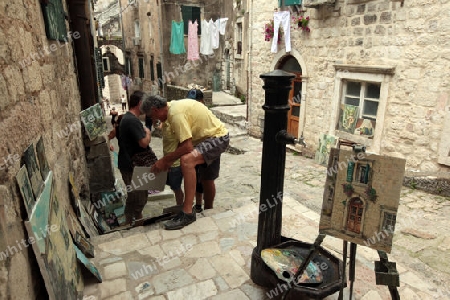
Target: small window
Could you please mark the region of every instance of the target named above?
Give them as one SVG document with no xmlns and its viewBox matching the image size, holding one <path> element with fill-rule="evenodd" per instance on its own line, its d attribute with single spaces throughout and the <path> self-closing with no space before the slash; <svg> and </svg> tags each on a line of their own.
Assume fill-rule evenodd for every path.
<svg viewBox="0 0 450 300">
<path fill-rule="evenodd" d="M 128 56 L 125 58 L 125 62 L 126 74 L 131 76 L 132 75 L 132 71 L 131 60 L 129 56 Z"/>
<path fill-rule="evenodd" d="M 157 73 L 158 80 L 160 89 L 164 88 L 163 87 L 163 81 L 164 81 L 163 79 L 162 66 L 160 62 L 159 61 L 156 65 Z M 160 79 L 162 80 L 159 80 Z"/>
<path fill-rule="evenodd" d="M 387 230 L 392 232 L 395 230 L 396 218 L 396 214 L 394 213 L 388 212 L 384 212 L 384 216 L 382 230 Z"/>
<path fill-rule="evenodd" d="M 241 55 L 242 53 L 242 31 L 243 33 L 242 27 L 242 23 L 237 23 L 236 26 L 236 39 L 237 43 L 236 48 L 236 53 L 237 55 Z"/>
<path fill-rule="evenodd" d="M 197 20 L 198 26 L 198 35 L 201 35 L 201 17 L 200 19 L 201 14 L 200 7 L 191 6 L 187 6 L 183 5 L 181 8 L 182 14 L 182 18 L 184 22 L 184 34 L 187 35 L 188 33 L 188 27 L 189 21 L 195 22 L 193 21 Z"/>
<path fill-rule="evenodd" d="M 144 78 L 144 59 L 143 57 L 139 57 L 138 60 L 139 74 L 139 78 Z"/>
<path fill-rule="evenodd" d="M 155 80 L 155 76 L 154 61 L 154 56 L 152 55 L 150 59 L 150 77 L 151 81 L 154 81 Z"/>
<path fill-rule="evenodd" d="M 135 38 L 140 38 L 140 24 L 138 20 L 136 20 L 135 23 Z"/>
<path fill-rule="evenodd" d="M 346 80 L 343 84 L 343 90 L 339 119 L 338 130 L 361 136 L 373 137 L 375 129 L 379 103 L 380 101 L 380 84 L 378 83 L 351 81 Z"/>
<path fill-rule="evenodd" d="M 110 66 L 109 59 L 108 57 L 104 57 L 102 58 L 103 64 L 103 71 L 106 72 L 110 72 Z"/>
</svg>

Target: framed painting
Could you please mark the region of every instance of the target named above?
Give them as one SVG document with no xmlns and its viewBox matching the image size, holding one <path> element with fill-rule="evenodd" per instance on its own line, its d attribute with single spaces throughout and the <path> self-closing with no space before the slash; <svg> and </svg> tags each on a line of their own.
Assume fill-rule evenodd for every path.
<svg viewBox="0 0 450 300">
<path fill-rule="evenodd" d="M 33 144 L 30 144 L 23 154 L 22 158 L 22 162 L 25 164 L 31 184 L 33 191 L 35 197 L 38 198 L 43 188 L 43 180 L 37 162 Z"/>
<path fill-rule="evenodd" d="M 80 117 L 85 129 L 87 135 L 91 141 L 95 139 L 106 131 L 106 122 L 100 105 L 98 103 L 80 112 Z"/>
<path fill-rule="evenodd" d="M 22 198 L 23 198 L 24 204 L 29 218 L 31 216 L 33 207 L 35 203 L 35 197 L 34 197 L 32 188 L 30 180 L 29 181 L 27 170 L 25 166 L 22 166 L 18 173 L 17 172 L 16 178 Z"/>
<path fill-rule="evenodd" d="M 358 119 L 359 111 L 359 107 L 345 104 L 341 104 L 341 111 L 339 123 L 339 130 L 353 134 L 355 130 L 356 124 Z"/>
<path fill-rule="evenodd" d="M 36 153 L 39 163 L 41 176 L 44 181 L 47 177 L 50 170 L 47 159 L 45 153 L 45 149 L 43 140 L 42 135 L 36 145 Z"/>
</svg>

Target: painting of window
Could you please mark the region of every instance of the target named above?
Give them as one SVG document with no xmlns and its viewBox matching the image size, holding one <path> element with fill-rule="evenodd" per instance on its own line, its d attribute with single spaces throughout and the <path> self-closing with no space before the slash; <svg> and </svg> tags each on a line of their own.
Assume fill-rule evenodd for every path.
<svg viewBox="0 0 450 300">
<path fill-rule="evenodd" d="M 375 129 L 378 110 L 380 99 L 380 84 L 378 83 L 353 81 L 346 81 L 343 82 L 343 91 L 341 103 L 341 110 L 339 120 L 339 130 L 347 132 L 352 134 L 361 135 L 369 137 L 373 137 Z"/>
<path fill-rule="evenodd" d="M 384 212 L 384 216 L 383 221 L 382 230 L 387 230 L 393 232 L 395 228 L 396 218 L 396 214 L 394 213 L 388 212 Z"/>
<path fill-rule="evenodd" d="M 368 163 L 358 163 L 356 169 L 356 171 L 354 181 L 355 181 L 362 184 L 368 184 L 371 178 L 370 177 L 371 165 Z"/>
</svg>

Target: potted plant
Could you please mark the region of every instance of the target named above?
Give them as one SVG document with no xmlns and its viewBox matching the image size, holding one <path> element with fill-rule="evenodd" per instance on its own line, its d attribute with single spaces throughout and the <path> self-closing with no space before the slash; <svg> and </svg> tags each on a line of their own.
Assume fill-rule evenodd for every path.
<svg viewBox="0 0 450 300">
<path fill-rule="evenodd" d="M 367 187 L 366 192 L 365 190 L 365 194 L 366 194 L 368 199 L 371 201 L 376 201 L 377 197 L 376 191 L 375 189 L 371 187 Z"/>
<path fill-rule="evenodd" d="M 297 25 L 297 29 L 301 29 L 301 30 L 306 32 L 310 32 L 310 29 L 308 25 L 309 23 L 310 18 L 309 16 L 305 17 L 304 16 L 300 16 L 298 17 L 293 17 L 294 23 L 298 24 Z"/>
<path fill-rule="evenodd" d="M 270 41 L 273 39 L 274 35 L 274 20 L 272 19 L 267 23 L 265 24 L 264 31 L 265 41 Z M 280 26 L 278 34 L 278 39 L 277 43 L 280 44 L 282 39 L 283 33 L 281 26 Z"/>
<path fill-rule="evenodd" d="M 343 192 L 349 197 L 353 194 L 354 190 L 353 186 L 349 183 L 344 183 L 346 184 L 342 184 L 343 188 Z"/>
</svg>

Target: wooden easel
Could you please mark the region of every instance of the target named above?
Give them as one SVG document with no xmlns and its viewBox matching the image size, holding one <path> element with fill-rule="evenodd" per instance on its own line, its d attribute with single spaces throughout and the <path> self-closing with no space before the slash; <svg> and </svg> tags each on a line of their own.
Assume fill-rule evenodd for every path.
<svg viewBox="0 0 450 300">
<path fill-rule="evenodd" d="M 377 251 L 380 258 L 380 262 L 375 262 L 376 284 L 379 285 L 384 285 L 388 286 L 392 300 L 400 300 L 400 296 L 397 289 L 400 286 L 399 281 L 399 275 L 396 269 L 395 263 L 388 261 L 387 253 L 383 251 Z M 303 274 L 311 260 L 317 252 L 326 235 L 327 234 L 320 233 L 310 248 L 309 253 L 297 271 L 293 278 L 294 282 L 298 282 L 299 277 Z M 349 277 L 350 285 L 349 300 L 351 300 L 353 295 L 353 287 L 355 279 L 356 259 L 357 244 L 350 242 L 349 269 Z M 343 300 L 343 295 L 344 287 L 346 287 L 346 271 L 348 248 L 348 241 L 343 240 L 343 265 L 342 280 L 338 298 L 338 300 Z M 341 145 L 352 147 L 357 144 L 347 140 L 341 140 L 340 138 L 337 147 L 339 150 Z M 283 296 L 283 300 L 285 298 L 291 289 L 288 289 Z"/>
</svg>

